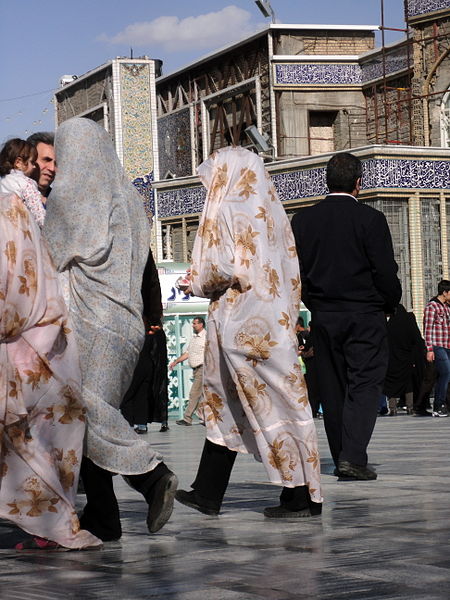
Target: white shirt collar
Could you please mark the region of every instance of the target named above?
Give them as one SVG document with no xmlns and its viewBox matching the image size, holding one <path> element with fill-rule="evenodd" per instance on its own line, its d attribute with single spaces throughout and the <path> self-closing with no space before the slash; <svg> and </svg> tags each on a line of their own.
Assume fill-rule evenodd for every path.
<svg viewBox="0 0 450 600">
<path fill-rule="evenodd" d="M 342 196 L 343 195 L 348 196 L 352 198 L 357 202 L 358 202 L 357 198 L 351 194 L 343 192 L 336 192 L 334 193 L 330 193 L 326 195 L 329 196 L 333 196 L 338 195 Z"/>
</svg>

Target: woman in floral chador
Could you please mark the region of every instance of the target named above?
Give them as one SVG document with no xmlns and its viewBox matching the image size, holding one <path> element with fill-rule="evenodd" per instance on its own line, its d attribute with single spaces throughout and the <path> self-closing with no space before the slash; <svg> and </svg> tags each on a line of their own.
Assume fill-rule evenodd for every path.
<svg viewBox="0 0 450 600">
<path fill-rule="evenodd" d="M 17 195 L 0 195 L 0 387 L 0 517 L 12 521 L 35 537 L 17 545 L 18 549 L 52 549 L 58 546 L 75 549 L 101 545 L 101 541 L 85 530 L 81 530 L 74 508 L 86 421 L 86 410 L 81 400 L 78 356 L 65 305 L 58 286 L 57 275 L 41 238 L 39 228 Z"/>
<path fill-rule="evenodd" d="M 207 514 L 218 514 L 237 452 L 252 453 L 262 462 L 272 483 L 283 487 L 279 506 L 266 508 L 264 514 L 269 517 L 302 517 L 321 513 L 320 469 L 316 432 L 304 382 L 297 358 L 297 341 L 294 329 L 298 315 L 301 287 L 295 244 L 288 219 L 261 159 L 251 151 L 230 147 L 217 152 L 199 167 L 199 174 L 208 192 L 194 247 L 191 274 L 192 294 L 210 299 L 204 369 L 204 394 L 203 405 L 207 428 L 207 436 L 197 476 L 191 492 L 180 490 L 176 496 L 179 501 Z"/>
</svg>

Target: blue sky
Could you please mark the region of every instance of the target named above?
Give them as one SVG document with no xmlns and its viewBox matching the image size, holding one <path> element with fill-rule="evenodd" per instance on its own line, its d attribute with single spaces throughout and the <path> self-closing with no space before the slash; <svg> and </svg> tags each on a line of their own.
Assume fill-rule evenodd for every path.
<svg viewBox="0 0 450 600">
<path fill-rule="evenodd" d="M 134 56 L 145 55 L 164 60 L 163 72 L 166 74 L 224 45 L 251 33 L 269 21 L 264 19 L 253 0 L 173 0 L 166 2 L 151 0 L 46 0 L 21 0 L 13 3 L 1 0 L 2 12 L 0 23 L 0 49 L 2 57 L 0 103 L 0 143 L 13 136 L 25 137 L 34 131 L 54 129 L 52 91 L 59 87 L 59 78 L 65 74 L 82 74 L 117 56 L 128 56 L 132 45 Z M 380 21 L 380 0 L 271 0 L 278 22 L 287 23 L 379 25 Z M 403 11 L 403 0 L 385 0 L 385 25 L 391 27 L 404 28 Z M 399 40 L 403 33 L 387 33 L 387 41 Z"/>
</svg>

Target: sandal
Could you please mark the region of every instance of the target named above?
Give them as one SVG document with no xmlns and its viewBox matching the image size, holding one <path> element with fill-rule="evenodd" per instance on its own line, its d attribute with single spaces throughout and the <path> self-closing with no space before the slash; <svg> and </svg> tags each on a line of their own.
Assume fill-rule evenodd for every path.
<svg viewBox="0 0 450 600">
<path fill-rule="evenodd" d="M 34 536 L 15 545 L 15 550 L 21 551 L 26 550 L 35 550 L 58 551 L 64 551 L 69 549 L 62 546 L 56 542 L 49 540 L 36 536 Z"/>
</svg>

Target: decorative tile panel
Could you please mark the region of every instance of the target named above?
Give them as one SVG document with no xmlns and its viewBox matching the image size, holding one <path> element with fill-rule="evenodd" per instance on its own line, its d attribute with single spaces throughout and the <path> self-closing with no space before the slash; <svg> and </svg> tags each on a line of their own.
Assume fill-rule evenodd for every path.
<svg viewBox="0 0 450 600">
<path fill-rule="evenodd" d="M 319 168 L 287 172 L 272 175 L 272 179 L 278 194 L 280 200 L 285 201 L 323 195 L 327 193 L 325 166 Z"/>
<path fill-rule="evenodd" d="M 202 186 L 196 186 L 192 187 L 182 188 L 168 191 L 158 191 L 158 217 L 161 218 L 176 216 L 186 214 L 190 214 L 201 213 L 206 196 L 206 189 Z"/>
<path fill-rule="evenodd" d="M 375 158 L 363 160 L 363 168 L 362 189 L 384 188 L 391 189 L 450 189 L 450 160 L 423 160 L 392 158 Z M 309 169 L 302 169 L 279 173 L 272 173 L 272 179 L 282 202 L 286 201 L 320 196 L 324 196 L 327 192 L 325 166 Z M 206 190 L 201 186 L 196 186 L 158 192 L 158 213 L 160 218 L 177 216 L 201 212 L 206 195 Z"/>
<path fill-rule="evenodd" d="M 132 182 L 136 188 L 143 198 L 144 207 L 148 217 L 155 215 L 155 208 L 154 191 L 152 185 L 154 178 L 153 172 L 151 172 L 146 175 L 139 177 L 135 178 Z"/>
<path fill-rule="evenodd" d="M 120 63 L 121 107 L 124 168 L 132 181 L 143 173 L 153 172 L 154 168 L 153 162 L 152 139 L 152 116 L 150 96 L 150 63 L 129 62 L 131 63 Z"/>
<path fill-rule="evenodd" d="M 188 176 L 192 174 L 192 159 L 191 154 L 192 150 L 190 124 L 190 109 L 188 108 L 163 116 L 158 119 L 158 134 L 159 156 L 160 174 L 162 178 L 169 170 L 178 177 Z"/>
<path fill-rule="evenodd" d="M 276 85 L 357 85 L 361 84 L 362 76 L 360 64 L 354 63 L 330 63 L 324 64 L 320 63 L 281 63 L 275 65 L 275 77 Z"/>
<path fill-rule="evenodd" d="M 426 13 L 430 13 L 445 9 L 450 7 L 450 0 L 407 0 L 407 12 L 408 18 L 410 18 L 421 15 Z"/>
<path fill-rule="evenodd" d="M 386 54 L 385 59 L 385 71 L 387 75 L 408 69 L 408 56 L 406 46 L 393 52 Z M 383 56 L 379 54 L 371 60 L 362 63 L 362 83 L 383 78 Z M 410 58 L 410 64 L 412 67 L 412 55 Z"/>
<path fill-rule="evenodd" d="M 376 188 L 411 189 L 448 189 L 450 186 L 450 161 L 438 160 L 389 159 L 370 159 L 363 162 L 363 189 Z"/>
</svg>

